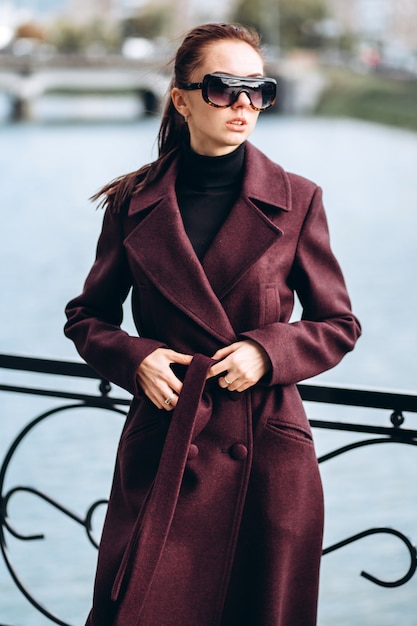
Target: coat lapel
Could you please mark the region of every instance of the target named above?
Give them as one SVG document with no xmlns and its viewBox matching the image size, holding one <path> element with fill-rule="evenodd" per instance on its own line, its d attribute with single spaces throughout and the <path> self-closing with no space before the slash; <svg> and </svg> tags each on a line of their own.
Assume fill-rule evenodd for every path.
<svg viewBox="0 0 417 626">
<path fill-rule="evenodd" d="M 235 205 L 216 237 L 213 243 L 207 252 L 203 261 L 203 266 L 207 277 L 218 298 L 222 298 L 230 291 L 252 266 L 281 235 L 281 231 L 247 198 L 241 198 Z"/>
<path fill-rule="evenodd" d="M 219 298 L 223 298 L 256 262 L 282 234 L 280 228 L 265 213 L 260 207 L 267 208 L 273 214 L 279 216 L 281 210 L 290 211 L 290 187 L 286 173 L 248 142 L 246 148 L 244 182 L 241 194 L 204 258 L 203 266 L 210 283 Z"/>
<path fill-rule="evenodd" d="M 125 239 L 125 245 L 142 270 L 168 300 L 220 340 L 227 343 L 235 340 L 235 333 L 220 301 L 236 284 L 253 265 L 282 234 L 281 230 L 265 213 L 261 208 L 267 206 L 274 212 L 290 210 L 290 190 L 286 174 L 249 143 L 246 147 L 245 176 L 242 193 L 200 264 L 184 228 L 175 193 L 175 183 L 177 171 L 177 160 L 173 161 L 160 183 L 148 187 L 133 198 L 129 210 L 129 215 L 142 214 L 143 218 Z"/>
<path fill-rule="evenodd" d="M 199 260 L 184 229 L 176 198 L 174 184 L 168 183 L 163 198 L 148 198 L 145 203 L 141 193 L 139 210 L 133 203 L 130 212 L 132 213 L 149 208 L 149 204 L 154 204 L 153 208 L 125 239 L 126 246 L 143 271 L 163 295 L 177 307 L 220 340 L 227 343 L 235 340 L 235 334 L 228 318 L 220 302 L 214 292 Z M 171 177 L 167 174 L 163 181 L 169 181 Z"/>
</svg>

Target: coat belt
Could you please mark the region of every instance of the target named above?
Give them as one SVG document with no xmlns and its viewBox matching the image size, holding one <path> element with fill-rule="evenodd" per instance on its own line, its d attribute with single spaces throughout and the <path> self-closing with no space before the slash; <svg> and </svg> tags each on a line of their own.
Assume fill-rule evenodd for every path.
<svg viewBox="0 0 417 626">
<path fill-rule="evenodd" d="M 175 512 L 191 442 L 205 427 L 211 417 L 211 398 L 207 395 L 203 395 L 208 370 L 216 361 L 201 354 L 196 354 L 188 368 L 177 405 L 173 412 L 170 426 L 168 430 L 157 473 L 147 499 L 140 510 L 114 582 L 112 590 L 112 600 L 117 601 L 120 597 L 124 586 L 130 576 L 135 577 L 135 603 L 138 608 L 138 618 L 145 603 L 155 573 L 163 552 Z"/>
</svg>

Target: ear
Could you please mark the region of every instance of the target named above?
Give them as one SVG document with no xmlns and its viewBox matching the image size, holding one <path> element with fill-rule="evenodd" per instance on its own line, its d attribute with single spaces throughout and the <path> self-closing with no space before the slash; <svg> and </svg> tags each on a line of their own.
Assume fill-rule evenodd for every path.
<svg viewBox="0 0 417 626">
<path fill-rule="evenodd" d="M 171 92 L 171 98 L 174 106 L 181 116 L 186 117 L 190 114 L 189 108 L 187 102 L 186 94 L 184 94 L 184 91 L 176 87 L 174 87 Z"/>
</svg>

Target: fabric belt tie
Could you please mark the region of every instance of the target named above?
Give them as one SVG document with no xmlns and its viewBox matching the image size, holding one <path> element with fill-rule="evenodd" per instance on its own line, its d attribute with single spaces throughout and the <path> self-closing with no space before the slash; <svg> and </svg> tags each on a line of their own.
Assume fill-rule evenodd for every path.
<svg viewBox="0 0 417 626">
<path fill-rule="evenodd" d="M 189 451 L 190 444 L 204 428 L 210 419 L 212 406 L 211 399 L 203 394 L 208 370 L 216 361 L 204 355 L 196 354 L 189 365 L 177 405 L 172 413 L 172 418 L 165 441 L 157 473 L 150 491 L 139 513 L 112 588 L 112 600 L 117 601 L 129 576 L 134 574 L 135 582 L 135 604 L 138 608 L 138 618 L 142 610 L 155 573 L 163 553 L 174 515 Z"/>
</svg>

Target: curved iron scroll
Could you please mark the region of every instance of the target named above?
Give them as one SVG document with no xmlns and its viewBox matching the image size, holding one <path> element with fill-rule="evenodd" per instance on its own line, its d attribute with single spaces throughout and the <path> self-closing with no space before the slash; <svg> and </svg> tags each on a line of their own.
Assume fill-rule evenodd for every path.
<svg viewBox="0 0 417 626">
<path fill-rule="evenodd" d="M 88 538 L 95 548 L 99 547 L 93 535 L 92 521 L 94 514 L 98 507 L 107 504 L 107 500 L 98 500 L 91 504 L 84 518 L 82 518 L 47 495 L 32 487 L 22 486 L 13 487 L 4 495 L 4 487 L 7 471 L 14 455 L 19 446 L 31 431 L 42 421 L 58 413 L 72 409 L 89 408 L 98 408 L 108 410 L 119 414 L 125 417 L 125 411 L 117 408 L 110 402 L 105 406 L 99 398 L 98 402 L 90 401 L 57 407 L 43 413 L 31 421 L 18 435 L 12 443 L 6 455 L 0 470 L 0 547 L 5 564 L 16 586 L 33 607 L 51 621 L 62 626 L 71 626 L 48 610 L 33 596 L 20 579 L 9 557 L 4 530 L 5 528 L 14 537 L 23 541 L 41 540 L 45 538 L 44 534 L 30 535 L 23 535 L 13 528 L 8 519 L 7 511 L 9 502 L 14 495 L 20 492 L 30 493 L 40 498 L 85 528 Z"/>
<path fill-rule="evenodd" d="M 394 529 L 388 528 L 373 528 L 354 535 L 323 550 L 323 556 L 352 543 L 368 536 L 376 534 L 390 534 L 399 538 L 405 545 L 409 551 L 410 559 L 410 565 L 406 574 L 398 580 L 389 582 L 383 581 L 364 571 L 361 572 L 360 575 L 370 581 L 380 586 L 388 588 L 392 588 L 400 586 L 406 583 L 412 578 L 416 571 L 417 567 L 417 552 L 415 547 L 404 534 Z"/>
<path fill-rule="evenodd" d="M 99 506 L 107 505 L 108 499 L 101 499 L 96 501 L 88 508 L 87 513 L 84 519 L 74 513 L 44 493 L 32 487 L 19 486 L 12 489 L 3 497 L 4 513 L 4 527 L 16 538 L 23 541 L 41 540 L 45 539 L 45 534 L 31 535 L 23 535 L 14 529 L 7 519 L 7 510 L 9 501 L 13 495 L 19 492 L 24 492 L 33 494 L 40 498 L 85 528 L 88 537 L 93 546 L 98 549 L 98 543 L 93 536 L 92 519 L 95 512 Z"/>
<path fill-rule="evenodd" d="M 369 529 L 339 542 L 323 550 L 322 554 L 325 555 L 364 538 L 376 534 L 390 534 L 399 538 L 405 545 L 408 550 L 410 558 L 410 564 L 408 570 L 404 576 L 395 581 L 383 581 L 374 576 L 363 571 L 359 574 L 363 577 L 379 586 L 390 588 L 398 587 L 407 583 L 414 575 L 417 569 L 417 553 L 416 548 L 406 536 L 398 530 L 386 527 Z M 391 415 L 391 421 L 394 427 L 386 431 L 390 435 L 379 438 L 367 439 L 348 444 L 319 457 L 317 462 L 322 463 L 353 450 L 373 445 L 395 443 L 401 443 L 416 446 L 417 441 L 413 433 L 406 432 L 400 428 L 403 424 L 405 420 L 401 411 L 394 411 Z"/>
<path fill-rule="evenodd" d="M 43 420 L 60 412 L 75 409 L 91 407 L 109 410 L 125 416 L 125 411 L 116 408 L 117 401 L 103 398 L 109 391 L 108 386 L 104 385 L 100 389 L 102 396 L 96 398 L 91 396 L 71 405 L 61 406 L 43 413 L 29 423 L 16 438 L 10 447 L 0 470 L 0 547 L 7 567 L 16 585 L 29 602 L 40 612 L 51 621 L 62 626 L 70 626 L 59 618 L 51 613 L 33 597 L 20 580 L 12 564 L 7 551 L 4 530 L 6 530 L 17 539 L 24 541 L 44 540 L 44 534 L 26 535 L 18 532 L 9 521 L 7 513 L 9 502 L 20 493 L 27 493 L 39 498 L 62 513 L 84 528 L 92 545 L 97 548 L 97 543 L 93 535 L 93 517 L 98 508 L 106 504 L 107 500 L 98 500 L 92 503 L 84 517 L 78 515 L 36 488 L 23 486 L 12 487 L 5 495 L 3 492 L 7 470 L 18 447 L 25 437 L 31 432 L 33 428 Z M 327 554 L 369 536 L 377 534 L 389 534 L 398 538 L 406 547 L 410 556 L 410 565 L 405 575 L 396 581 L 383 581 L 363 570 L 360 575 L 377 585 L 385 587 L 398 587 L 408 582 L 415 574 L 417 567 L 417 556 L 416 549 L 407 537 L 399 531 L 389 528 L 372 528 L 355 535 L 324 549 L 323 555 Z M 407 431 L 400 428 L 404 420 L 400 412 L 394 412 L 391 418 L 394 428 L 386 429 L 381 428 L 378 432 L 387 436 L 379 438 L 368 439 L 350 444 L 333 451 L 319 458 L 320 463 L 334 458 L 349 451 L 362 447 L 382 443 L 405 443 L 411 445 L 417 445 L 417 441 L 415 431 L 411 436 L 407 436 Z M 370 432 L 377 434 L 375 429 L 361 430 L 358 427 L 357 432 Z M 357 427 L 353 427 L 348 430 L 355 431 Z"/>
<path fill-rule="evenodd" d="M 404 585 L 413 577 L 417 569 L 417 553 L 416 548 L 406 536 L 398 530 L 386 527 L 380 528 L 373 528 L 354 535 L 327 548 L 323 549 L 322 555 L 325 555 L 364 538 L 376 534 L 390 534 L 399 538 L 405 545 L 408 550 L 410 558 L 410 564 L 408 570 L 404 576 L 395 581 L 383 581 L 363 570 L 359 575 L 376 584 L 383 587 L 392 588 Z M 382 429 L 389 435 L 379 438 L 367 439 L 349 444 L 341 447 L 319 457 L 317 462 L 322 463 L 353 450 L 373 445 L 395 443 L 401 443 L 416 446 L 417 442 L 414 432 L 403 431 L 400 427 L 402 426 L 405 420 L 401 411 L 394 411 L 391 415 L 391 422 L 395 428 L 389 429 Z M 374 429 L 368 429 L 372 432 Z"/>
</svg>

